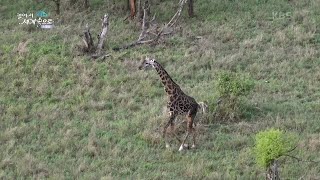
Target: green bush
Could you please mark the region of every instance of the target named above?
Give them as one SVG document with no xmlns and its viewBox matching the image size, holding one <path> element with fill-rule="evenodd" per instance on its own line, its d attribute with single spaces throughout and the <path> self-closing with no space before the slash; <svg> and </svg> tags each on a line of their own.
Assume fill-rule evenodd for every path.
<svg viewBox="0 0 320 180">
<path fill-rule="evenodd" d="M 243 75 L 239 74 L 235 74 L 224 72 L 219 75 L 219 76 L 217 84 L 218 90 L 219 93 L 221 97 L 230 97 L 234 96 L 235 97 L 244 96 L 248 95 L 254 86 L 254 85 L 253 81 L 249 78 Z"/>
<path fill-rule="evenodd" d="M 215 111 L 215 115 L 217 119 L 231 121 L 239 119 L 242 114 L 241 107 L 241 100 L 251 92 L 254 86 L 253 80 L 249 77 L 245 75 L 235 73 L 223 72 L 218 77 L 218 81 L 217 79 L 216 85 L 219 97 L 220 97 L 220 102 Z M 213 106 L 212 104 L 211 107 Z"/>
<path fill-rule="evenodd" d="M 288 134 L 284 134 L 282 130 L 274 129 L 273 128 L 268 130 L 260 132 L 256 135 L 255 140 L 255 145 L 254 150 L 256 158 L 257 164 L 265 168 L 267 168 L 273 161 L 282 156 L 292 149 L 294 146 L 295 142 L 293 136 Z"/>
</svg>

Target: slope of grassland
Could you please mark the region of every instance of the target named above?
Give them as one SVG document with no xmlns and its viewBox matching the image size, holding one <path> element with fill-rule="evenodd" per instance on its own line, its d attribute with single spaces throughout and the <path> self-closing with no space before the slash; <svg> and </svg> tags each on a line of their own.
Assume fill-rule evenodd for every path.
<svg viewBox="0 0 320 180">
<path fill-rule="evenodd" d="M 131 22 L 123 21 L 127 13 L 125 2 L 107 1 L 92 0 L 90 10 L 84 12 L 75 8 L 66 9 L 63 5 L 61 16 L 55 29 L 47 31 L 19 25 L 15 14 L 26 12 L 35 12 L 40 9 L 54 13 L 54 7 L 44 5 L 30 0 L 13 3 L 7 0 L 2 0 L 0 4 L 1 20 L 0 55 L 0 177 L 6 179 L 20 178 L 89 179 L 117 179 L 121 178 L 144 179 L 184 179 L 188 178 L 229 179 L 264 179 L 264 170 L 256 165 L 252 151 L 255 133 L 271 127 L 278 128 L 298 135 L 298 146 L 294 153 L 297 157 L 318 161 L 320 156 L 320 23 L 320 0 L 301 1 L 259 0 L 199 0 L 195 1 L 195 12 L 197 16 L 189 19 L 185 10 L 179 22 L 180 31 L 157 46 L 142 46 L 114 53 L 111 48 L 130 42 L 138 37 L 140 28 Z M 138 63 L 144 55 L 154 56 L 166 69 L 185 92 L 201 101 L 215 102 L 217 98 L 215 82 L 220 71 L 235 72 L 251 76 L 255 82 L 255 88 L 247 98 L 245 115 L 239 122 L 223 123 L 216 119 L 209 119 L 213 125 L 199 130 L 198 149 L 178 152 L 178 143 L 174 140 L 172 150 L 165 149 L 163 140 L 159 137 L 159 130 L 166 121 L 163 109 L 166 101 L 163 87 L 154 71 L 145 72 L 137 70 Z M 95 61 L 83 56 L 79 56 L 75 46 L 81 42 L 80 36 L 86 23 L 90 24 L 93 32 L 100 32 L 100 19 L 104 13 L 110 13 L 110 25 L 106 50 L 112 55 L 103 61 Z M 285 179 L 320 179 L 320 164 L 299 162 L 291 159 L 281 159 L 280 174 Z M 174 1 L 166 0 L 152 6 L 159 23 L 167 22 L 177 7 Z M 24 53 L 16 53 L 18 43 L 31 39 Z"/>
</svg>

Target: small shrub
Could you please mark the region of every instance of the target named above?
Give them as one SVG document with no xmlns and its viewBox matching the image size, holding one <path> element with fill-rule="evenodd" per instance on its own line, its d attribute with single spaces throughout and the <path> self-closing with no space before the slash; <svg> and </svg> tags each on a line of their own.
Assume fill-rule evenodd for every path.
<svg viewBox="0 0 320 180">
<path fill-rule="evenodd" d="M 292 135 L 286 134 L 283 133 L 283 131 L 276 129 L 268 129 L 270 130 L 263 131 L 258 133 L 255 138 L 255 145 L 254 150 L 256 158 L 257 164 L 265 168 L 269 167 L 272 162 L 285 154 L 289 151 L 294 147 L 295 142 Z"/>
<path fill-rule="evenodd" d="M 250 93 L 254 86 L 253 82 L 249 77 L 239 74 L 223 72 L 219 76 L 216 85 L 218 93 L 220 98 L 220 102 L 217 107 L 215 111 L 215 117 L 218 119 L 231 121 L 239 119 L 242 113 L 241 112 L 241 102 L 242 98 L 246 96 Z M 211 107 L 214 106 L 211 103 Z"/>
<path fill-rule="evenodd" d="M 253 83 L 249 78 L 239 74 L 236 74 L 228 73 L 225 72 L 221 74 L 220 75 L 218 79 L 218 91 L 221 97 L 229 97 L 234 96 L 236 97 L 248 95 L 250 91 L 251 91 L 253 87 Z"/>
</svg>

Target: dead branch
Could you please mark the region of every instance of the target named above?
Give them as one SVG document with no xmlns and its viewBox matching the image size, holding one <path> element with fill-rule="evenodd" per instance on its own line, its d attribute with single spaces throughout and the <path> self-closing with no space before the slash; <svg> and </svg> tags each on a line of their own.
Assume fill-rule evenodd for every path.
<svg viewBox="0 0 320 180">
<path fill-rule="evenodd" d="M 143 11 L 143 15 L 141 27 L 141 32 L 137 40 L 129 44 L 119 47 L 113 48 L 113 50 L 117 51 L 122 49 L 126 49 L 137 45 L 146 44 L 150 44 L 158 42 L 161 37 L 167 35 L 171 34 L 175 31 L 171 30 L 170 31 L 175 24 L 178 20 L 180 16 L 184 6 L 186 4 L 187 0 L 180 0 L 179 3 L 179 7 L 175 14 L 173 16 L 168 23 L 163 26 L 159 32 L 156 27 L 156 32 L 154 32 L 154 30 L 150 28 L 150 24 L 155 21 L 155 14 L 151 20 L 148 20 L 148 14 L 150 6 L 147 5 L 147 2 L 144 6 Z M 154 37 L 149 37 L 152 36 Z"/>
<path fill-rule="evenodd" d="M 126 21 L 130 16 L 130 14 L 124 18 L 123 21 Z"/>
<path fill-rule="evenodd" d="M 98 55 L 102 54 L 101 53 L 101 51 L 103 47 L 104 42 L 106 38 L 106 35 L 108 31 L 108 27 L 109 23 L 108 20 L 109 18 L 107 14 L 105 14 L 103 19 L 102 26 L 102 30 L 99 36 L 99 37 L 96 53 Z"/>
<path fill-rule="evenodd" d="M 146 13 L 146 9 L 144 7 L 143 12 L 142 27 L 142 28 L 141 32 L 137 41 L 142 41 L 146 36 L 146 15 L 147 17 Z"/>
<path fill-rule="evenodd" d="M 180 0 L 179 3 L 179 7 L 177 11 L 168 23 L 163 27 L 154 40 L 157 41 L 158 41 L 158 40 L 163 33 L 166 28 L 167 30 L 170 26 L 170 28 L 176 23 L 180 16 L 183 8 L 185 4 L 188 1 L 186 0 Z"/>
<path fill-rule="evenodd" d="M 320 163 L 320 161 L 306 160 L 304 160 L 295 156 L 287 154 L 284 154 L 284 156 L 289 157 L 301 162 L 316 163 Z"/>
<path fill-rule="evenodd" d="M 177 11 L 172 18 L 167 24 L 166 26 L 168 27 L 172 27 L 177 21 L 180 16 L 184 6 L 187 1 L 188 0 L 180 0 L 179 5 L 179 7 Z"/>
<path fill-rule="evenodd" d="M 86 26 L 84 33 L 84 38 L 82 39 L 84 43 L 84 49 L 83 47 L 84 51 L 85 51 L 89 53 L 95 52 L 94 51 L 95 49 L 92 37 L 90 31 L 90 29 L 87 23 Z"/>
<path fill-rule="evenodd" d="M 15 48 L 15 52 L 16 52 L 21 56 L 25 55 L 28 51 L 27 45 L 34 40 L 32 39 L 27 39 L 24 43 L 23 41 L 19 43 L 17 48 Z"/>
</svg>

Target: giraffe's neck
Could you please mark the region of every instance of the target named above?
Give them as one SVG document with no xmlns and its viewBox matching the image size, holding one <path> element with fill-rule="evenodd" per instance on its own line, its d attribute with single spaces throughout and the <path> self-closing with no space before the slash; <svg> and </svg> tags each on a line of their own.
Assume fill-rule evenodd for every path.
<svg viewBox="0 0 320 180">
<path fill-rule="evenodd" d="M 181 91 L 180 87 L 174 82 L 170 76 L 166 71 L 159 63 L 155 61 L 154 67 L 160 77 L 161 81 L 164 86 L 166 93 L 170 96 L 174 94 L 178 91 Z"/>
</svg>

